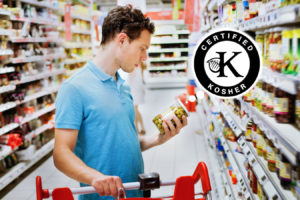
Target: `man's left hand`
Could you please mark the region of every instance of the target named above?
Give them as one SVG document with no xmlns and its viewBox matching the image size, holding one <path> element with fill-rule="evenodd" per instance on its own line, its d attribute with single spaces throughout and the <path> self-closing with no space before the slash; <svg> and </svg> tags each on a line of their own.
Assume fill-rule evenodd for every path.
<svg viewBox="0 0 300 200">
<path fill-rule="evenodd" d="M 171 138 L 178 134 L 183 127 L 187 125 L 187 117 L 183 115 L 182 119 L 182 123 L 175 115 L 171 118 L 173 119 L 165 120 L 163 123 L 164 130 L 164 134 L 159 134 L 157 139 L 159 144 L 162 144 L 169 140 Z M 175 127 L 171 120 L 172 120 L 176 123 Z"/>
</svg>

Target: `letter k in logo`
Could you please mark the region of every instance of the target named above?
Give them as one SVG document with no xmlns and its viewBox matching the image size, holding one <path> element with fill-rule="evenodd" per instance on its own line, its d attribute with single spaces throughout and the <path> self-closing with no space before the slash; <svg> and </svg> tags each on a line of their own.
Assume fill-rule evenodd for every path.
<svg viewBox="0 0 300 200">
<path fill-rule="evenodd" d="M 242 52 L 233 52 L 234 55 L 225 62 L 224 61 L 224 56 L 226 52 L 215 52 L 218 53 L 220 56 L 220 63 L 219 61 L 220 71 L 219 69 L 220 75 L 219 73 L 218 77 L 228 77 L 224 74 L 224 70 L 225 66 L 229 66 L 228 67 L 230 70 L 235 76 L 236 77 L 244 77 L 240 75 L 235 69 L 231 63 L 231 62 L 237 55 L 241 53 Z"/>
</svg>

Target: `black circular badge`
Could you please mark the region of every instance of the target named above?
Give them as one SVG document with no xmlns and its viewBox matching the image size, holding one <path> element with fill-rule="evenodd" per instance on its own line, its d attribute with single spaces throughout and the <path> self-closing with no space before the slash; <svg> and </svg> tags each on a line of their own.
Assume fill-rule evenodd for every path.
<svg viewBox="0 0 300 200">
<path fill-rule="evenodd" d="M 224 98 L 233 98 L 245 94 L 248 90 L 252 88 L 258 79 L 260 73 L 261 63 L 260 55 L 254 41 L 246 34 L 237 30 L 225 29 L 212 32 L 204 36 L 197 47 L 194 56 L 194 68 L 196 76 L 203 89 L 209 93 Z"/>
</svg>

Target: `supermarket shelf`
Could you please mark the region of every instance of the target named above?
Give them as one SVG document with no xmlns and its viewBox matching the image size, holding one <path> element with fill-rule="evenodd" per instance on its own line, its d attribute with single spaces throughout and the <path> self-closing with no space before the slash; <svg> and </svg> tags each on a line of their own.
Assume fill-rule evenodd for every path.
<svg viewBox="0 0 300 200">
<path fill-rule="evenodd" d="M 28 162 L 21 162 L 11 169 L 10 171 L 0 178 L 0 190 L 1 190 L 18 177 L 24 172 L 36 163 L 43 157 L 52 151 L 54 146 L 54 139 L 53 139 L 50 141 L 38 150 L 35 153 L 32 157 L 33 159 Z"/>
<path fill-rule="evenodd" d="M 65 56 L 65 54 L 63 53 L 57 53 L 55 54 L 49 54 L 45 56 L 37 56 L 25 57 L 13 58 L 11 59 L 11 63 L 15 64 L 31 62 L 35 62 L 39 61 L 48 60 L 64 58 Z"/>
<path fill-rule="evenodd" d="M 280 148 L 282 152 L 289 160 L 293 165 L 296 165 L 300 163 L 300 143 L 297 141 L 300 141 L 300 136 L 299 131 L 295 127 L 290 124 L 281 124 L 276 121 L 276 120 L 261 112 L 255 108 L 250 105 L 249 105 L 243 101 L 241 101 L 242 105 L 245 109 L 245 110 L 251 117 L 254 121 L 266 134 L 268 138 L 272 140 L 276 148 Z"/>
<path fill-rule="evenodd" d="M 51 3 L 42 2 L 34 0 L 18 0 L 21 2 L 29 4 L 40 7 L 48 8 L 53 9 L 58 9 L 50 4 Z"/>
<path fill-rule="evenodd" d="M 38 42 L 36 43 L 43 42 L 48 42 L 59 43 L 63 42 L 63 40 L 51 37 L 41 38 L 22 38 L 18 37 L 20 38 L 11 38 L 10 41 L 14 43 L 31 43 Z"/>
<path fill-rule="evenodd" d="M 169 53 L 174 52 L 187 52 L 189 51 L 188 48 L 164 48 L 160 49 L 152 48 L 150 47 L 148 51 L 148 53 L 160 53 L 171 52 Z"/>
<path fill-rule="evenodd" d="M 184 87 L 186 86 L 187 78 L 188 77 L 148 77 L 145 79 L 146 87 L 151 88 L 179 88 Z"/>
<path fill-rule="evenodd" d="M 19 81 L 15 81 L 15 85 L 22 84 L 35 81 L 38 80 L 46 78 L 60 74 L 64 74 L 65 73 L 65 69 L 60 69 L 56 70 L 48 70 L 38 74 L 28 76 L 23 78 Z"/>
<path fill-rule="evenodd" d="M 53 86 L 55 87 L 51 87 L 47 88 L 40 92 L 36 93 L 32 95 L 26 96 L 24 100 L 22 101 L 10 102 L 3 104 L 0 105 L 0 112 L 3 112 L 10 109 L 15 107 L 19 105 L 30 101 L 41 97 L 44 96 L 51 94 L 58 91 L 60 86 Z"/>
<path fill-rule="evenodd" d="M 279 8 L 264 15 L 256 17 L 252 19 L 243 22 L 239 25 L 241 30 L 252 30 L 265 29 L 273 26 L 284 25 L 291 23 L 295 23 L 300 21 L 299 14 L 300 4 L 295 4 L 297 5 L 292 5 L 281 8 Z"/>
<path fill-rule="evenodd" d="M 74 19 L 78 19 L 90 22 L 91 20 L 92 19 L 88 16 L 82 16 L 74 14 L 71 14 L 71 18 Z"/>
<path fill-rule="evenodd" d="M 189 30 L 183 30 L 169 31 L 165 30 L 161 31 L 163 30 L 159 31 L 159 30 L 155 32 L 154 35 L 154 36 L 159 35 L 171 35 L 186 34 L 190 34 Z"/>
<path fill-rule="evenodd" d="M 5 35 L 9 36 L 13 33 L 12 32 L 11 30 L 1 29 L 0 30 L 0 35 Z"/>
<path fill-rule="evenodd" d="M 75 59 L 66 59 L 63 61 L 64 65 L 69 64 L 74 64 L 84 62 L 85 62 L 90 58 L 77 58 Z"/>
<path fill-rule="evenodd" d="M 89 30 L 79 30 L 74 28 L 73 27 L 71 32 L 74 34 L 81 34 L 90 35 L 93 33 Z"/>
<path fill-rule="evenodd" d="M 51 22 L 48 18 L 48 20 L 44 18 L 34 18 L 18 17 L 12 16 L 9 18 L 13 21 L 18 21 L 25 22 L 27 21 L 31 23 L 39 24 L 43 25 L 58 26 L 59 23 L 57 22 Z"/>
<path fill-rule="evenodd" d="M 5 15 L 10 16 L 11 15 L 10 11 L 3 9 L 0 8 L 0 15 Z"/>
<path fill-rule="evenodd" d="M 281 192 L 281 196 L 283 196 L 288 200 L 296 200 L 296 199 L 293 195 L 291 191 L 283 189 L 280 185 L 280 181 L 275 172 L 270 172 L 268 169 L 267 165 L 268 162 L 261 157 L 258 156 L 254 147 L 252 143 L 248 142 L 247 143 L 247 144 L 250 150 L 255 156 L 256 159 L 259 163 L 262 169 L 267 176 L 273 184 L 274 186 L 278 186 L 277 189 L 277 190 Z M 269 188 L 266 188 L 266 190 L 269 190 Z"/>
<path fill-rule="evenodd" d="M 266 67 L 263 67 L 263 76 L 261 76 L 261 79 L 270 84 L 274 85 L 274 84 L 281 89 L 291 94 L 297 95 L 297 85 L 300 80 L 300 76 L 297 76 L 280 73 L 273 71 L 270 69 Z M 270 82 L 270 77 L 272 77 L 273 81 L 274 82 Z M 281 83 L 280 84 L 276 84 L 277 83 Z"/>
<path fill-rule="evenodd" d="M 0 107 L 0 112 L 4 112 L 4 111 L 8 110 L 17 106 L 17 103 L 15 102 L 7 102 L 9 103 L 1 104 Z"/>
<path fill-rule="evenodd" d="M 55 105 L 51 105 L 49 106 L 44 108 L 38 111 L 37 111 L 31 115 L 25 118 L 21 121 L 20 125 L 22 125 L 28 122 L 41 116 L 45 114 L 54 110 L 55 110 Z"/>
<path fill-rule="evenodd" d="M 54 87 L 49 87 L 39 92 L 32 95 L 26 96 L 24 99 L 24 100 L 17 104 L 17 105 L 28 102 L 35 99 L 40 98 L 40 97 L 48 95 L 58 91 L 60 86 L 52 86 Z"/>
<path fill-rule="evenodd" d="M 3 68 L 0 68 L 0 74 L 4 74 L 14 72 L 15 70 L 15 68 L 13 67 L 7 67 Z"/>
<path fill-rule="evenodd" d="M 26 134 L 25 138 L 29 140 L 30 140 L 35 137 L 39 135 L 47 130 L 54 128 L 54 123 L 47 123 L 36 129 L 27 134 Z"/>
<path fill-rule="evenodd" d="M 10 49 L 0 49 L 0 56 L 11 55 L 13 55 L 13 51 Z"/>
<path fill-rule="evenodd" d="M 247 179 L 247 172 L 244 166 L 239 165 L 245 162 L 245 157 L 239 153 L 233 151 L 233 149 L 236 149 L 238 145 L 236 143 L 226 140 L 222 134 L 223 133 L 219 134 L 222 135 L 221 138 L 222 144 L 226 153 L 228 157 L 228 159 L 231 164 L 231 165 L 235 172 L 238 183 L 241 189 L 241 191 L 243 191 L 245 198 L 246 199 L 254 199 L 252 200 L 258 199 L 253 193 L 251 188 Z"/>
<path fill-rule="evenodd" d="M 0 94 L 7 92 L 12 91 L 16 89 L 16 86 L 14 85 L 6 85 L 8 86 L 4 86 L 0 87 Z"/>
<path fill-rule="evenodd" d="M 19 125 L 18 123 L 11 123 L 5 126 L 0 129 L 0 135 L 2 135 L 20 126 Z"/>
<path fill-rule="evenodd" d="M 151 62 L 165 62 L 180 61 L 187 61 L 188 59 L 188 57 L 163 57 L 161 58 L 148 58 L 148 61 Z"/>
<path fill-rule="evenodd" d="M 65 43 L 63 46 L 66 48 L 91 48 L 92 47 L 92 43 Z"/>
<path fill-rule="evenodd" d="M 187 67 L 177 66 L 179 67 L 175 66 L 168 66 L 170 67 L 166 66 L 164 67 L 148 67 L 147 69 L 150 71 L 157 71 L 172 70 L 185 70 L 186 68 Z"/>
<path fill-rule="evenodd" d="M 160 39 L 154 38 L 151 40 L 151 44 L 176 44 L 187 43 L 190 41 L 187 39 L 162 39 L 164 38 Z"/>
<path fill-rule="evenodd" d="M 14 152 L 16 150 L 12 150 L 10 146 L 6 145 L 2 145 L 1 143 L 0 148 L 1 146 L 0 156 L 0 160 L 2 160 L 7 156 Z"/>
</svg>

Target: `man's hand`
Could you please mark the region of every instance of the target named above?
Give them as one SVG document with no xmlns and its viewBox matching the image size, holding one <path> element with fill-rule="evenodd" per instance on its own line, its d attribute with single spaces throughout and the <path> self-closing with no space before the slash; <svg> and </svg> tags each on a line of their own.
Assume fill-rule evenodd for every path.
<svg viewBox="0 0 300 200">
<path fill-rule="evenodd" d="M 158 139 L 157 137 L 158 143 L 158 144 L 162 144 L 169 140 L 171 138 L 178 134 L 183 127 L 187 125 L 187 117 L 183 115 L 182 120 L 182 124 L 181 121 L 174 115 L 172 118 L 173 122 L 174 121 L 176 125 L 175 127 L 171 120 L 172 119 L 167 120 L 163 122 L 164 132 L 164 134 L 159 134 Z"/>
<path fill-rule="evenodd" d="M 116 176 L 109 176 L 104 175 L 97 177 L 92 180 L 92 184 L 91 184 L 96 190 L 100 196 L 112 196 L 116 198 L 118 198 L 118 192 L 120 188 L 123 188 L 123 185 L 121 180 L 120 177 Z M 123 195 L 125 195 L 124 193 Z"/>
</svg>

